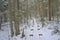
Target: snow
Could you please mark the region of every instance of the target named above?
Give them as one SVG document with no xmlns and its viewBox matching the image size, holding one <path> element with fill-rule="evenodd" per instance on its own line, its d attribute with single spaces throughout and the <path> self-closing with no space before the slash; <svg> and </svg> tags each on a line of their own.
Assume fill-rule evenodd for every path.
<svg viewBox="0 0 60 40">
<path fill-rule="evenodd" d="M 46 22 L 45 23 L 44 27 L 42 29 L 42 25 L 41 22 L 36 21 L 36 19 L 34 18 L 31 20 L 27 20 L 30 22 L 28 24 L 30 25 L 23 24 L 19 25 L 23 27 L 19 28 L 21 29 L 21 32 L 25 25 L 26 26 L 31 26 L 24 29 L 25 31 L 24 30 L 25 34 L 25 37 L 23 38 L 21 38 L 21 35 L 15 36 L 15 34 L 12 38 L 11 35 L 10 30 L 10 26 L 9 22 L 2 24 L 2 30 L 0 30 L 0 40 L 56 40 L 60 40 L 60 39 L 59 39 L 60 35 L 54 34 L 56 35 L 52 35 L 51 32 L 52 32 L 54 28 L 52 28 L 58 25 L 59 27 L 59 24 L 56 24 L 56 21 Z M 29 36 L 32 34 L 33 34 L 33 36 Z M 34 25 L 33 23 L 34 20 Z M 51 28 L 53 29 L 48 29 Z M 47 21 L 47 20 L 46 19 L 46 21 Z M 38 23 L 38 24 L 37 25 L 37 23 Z M 32 28 L 32 26 L 33 26 L 33 27 Z M 39 37 L 39 35 L 40 35 L 40 36 Z"/>
</svg>

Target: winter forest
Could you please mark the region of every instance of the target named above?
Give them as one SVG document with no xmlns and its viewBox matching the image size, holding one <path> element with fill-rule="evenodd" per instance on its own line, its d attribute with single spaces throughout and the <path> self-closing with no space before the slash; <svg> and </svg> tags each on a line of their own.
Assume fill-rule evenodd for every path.
<svg viewBox="0 0 60 40">
<path fill-rule="evenodd" d="M 0 40 L 60 40 L 60 0 L 0 0 Z"/>
</svg>

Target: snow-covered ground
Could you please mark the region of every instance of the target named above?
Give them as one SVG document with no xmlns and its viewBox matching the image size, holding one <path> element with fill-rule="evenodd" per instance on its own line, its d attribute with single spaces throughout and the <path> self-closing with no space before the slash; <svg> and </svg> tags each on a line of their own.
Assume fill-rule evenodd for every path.
<svg viewBox="0 0 60 40">
<path fill-rule="evenodd" d="M 60 35 L 56 34 L 53 35 L 52 32 L 54 28 L 52 27 L 58 26 L 60 25 L 55 22 L 57 21 L 45 22 L 45 24 L 43 28 L 42 29 L 42 25 L 41 22 L 35 21 L 38 19 L 33 18 L 33 20 L 29 20 L 29 24 L 31 25 L 29 25 L 24 29 L 25 31 L 24 30 L 25 34 L 25 37 L 23 38 L 21 38 L 21 35 L 16 36 L 12 37 L 9 35 L 11 35 L 10 31 L 10 27 L 9 22 L 4 24 L 2 24 L 2 30 L 0 30 L 0 40 L 56 40 L 60 40 L 60 39 L 59 39 Z M 24 26 L 26 25 L 23 24 L 21 25 L 20 25 L 21 30 L 23 28 L 21 26 L 25 27 Z M 34 25 L 33 23 L 34 20 Z M 28 26 L 29 26 L 29 27 L 28 28 Z M 34 36 L 31 36 L 32 35 Z"/>
</svg>

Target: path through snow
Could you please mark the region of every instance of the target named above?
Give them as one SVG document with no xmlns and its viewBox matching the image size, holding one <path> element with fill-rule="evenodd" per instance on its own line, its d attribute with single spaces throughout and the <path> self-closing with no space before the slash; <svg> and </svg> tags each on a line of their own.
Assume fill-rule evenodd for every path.
<svg viewBox="0 0 60 40">
<path fill-rule="evenodd" d="M 33 27 L 32 27 L 32 22 L 31 23 L 30 27 L 27 27 L 27 29 L 25 29 L 25 38 L 21 38 L 21 35 L 15 36 L 12 38 L 10 37 L 10 26 L 9 26 L 9 23 L 7 23 L 8 25 L 6 25 L 2 27 L 2 31 L 0 30 L 0 40 L 58 40 L 58 38 L 60 37 L 60 35 L 51 35 L 51 32 L 52 30 L 49 30 L 48 27 L 53 26 L 51 25 L 52 23 L 49 24 L 48 25 L 45 25 L 45 27 L 43 28 L 41 27 L 42 24 L 41 23 L 39 23 L 39 28 L 38 25 L 36 21 L 33 17 L 34 23 Z M 30 36 L 31 34 L 33 34 L 33 36 Z M 31 20 L 32 21 L 32 20 Z M 40 35 L 40 36 L 39 36 Z M 59 40 L 60 40 L 60 39 Z"/>
</svg>

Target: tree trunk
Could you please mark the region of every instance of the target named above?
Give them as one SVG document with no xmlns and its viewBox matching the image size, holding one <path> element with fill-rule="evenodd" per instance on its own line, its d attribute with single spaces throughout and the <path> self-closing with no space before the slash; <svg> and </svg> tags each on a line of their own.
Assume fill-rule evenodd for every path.
<svg viewBox="0 0 60 40">
<path fill-rule="evenodd" d="M 41 0 L 40 5 L 40 11 L 41 15 L 42 27 L 44 26 L 44 11 L 43 4 L 43 0 Z"/>
<path fill-rule="evenodd" d="M 14 34 L 13 29 L 13 25 L 12 20 L 13 22 L 12 12 L 12 8 L 11 1 L 13 0 L 8 0 L 8 2 L 9 12 L 10 24 L 11 34 L 11 36 L 12 38 Z"/>
<path fill-rule="evenodd" d="M 1 16 L 0 18 L 0 31 L 1 29 Z"/>
<path fill-rule="evenodd" d="M 18 0 L 14 0 L 14 10 L 15 8 L 14 13 L 14 20 L 15 32 L 16 36 L 20 34 L 19 25 L 19 15 L 18 4 Z"/>
<path fill-rule="evenodd" d="M 50 7 L 51 9 L 50 5 L 51 6 L 50 2 L 52 1 L 50 0 L 48 0 L 48 13 L 49 21 L 51 21 L 51 10 Z"/>
</svg>

